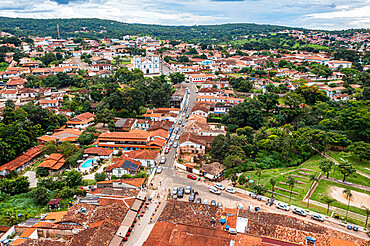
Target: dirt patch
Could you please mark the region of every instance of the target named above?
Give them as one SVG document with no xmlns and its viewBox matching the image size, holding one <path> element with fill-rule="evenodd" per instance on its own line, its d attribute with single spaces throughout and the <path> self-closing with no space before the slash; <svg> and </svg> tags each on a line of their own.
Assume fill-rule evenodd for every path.
<svg viewBox="0 0 370 246">
<path fill-rule="evenodd" d="M 370 208 L 370 195 L 369 195 L 355 191 L 350 192 L 354 195 L 351 199 L 350 205 L 353 206 L 360 208 L 363 206 Z M 343 192 L 345 189 L 340 187 L 332 186 L 329 191 L 329 196 L 344 204 L 348 204 L 348 200 Z"/>
</svg>

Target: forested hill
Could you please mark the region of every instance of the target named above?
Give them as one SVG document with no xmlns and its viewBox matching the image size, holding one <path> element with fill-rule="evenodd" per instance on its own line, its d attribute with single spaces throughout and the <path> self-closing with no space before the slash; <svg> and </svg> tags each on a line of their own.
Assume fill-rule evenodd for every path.
<svg viewBox="0 0 370 246">
<path fill-rule="evenodd" d="M 125 35 L 149 35 L 162 40 L 169 39 L 181 39 L 190 42 L 215 42 L 215 43 L 228 41 L 234 38 L 250 34 L 265 34 L 292 28 L 287 27 L 270 25 L 246 24 L 201 25 L 193 26 L 169 26 L 141 24 L 129 24 L 116 21 L 97 19 L 78 18 L 70 19 L 37 19 L 15 18 L 0 17 L 0 30 L 5 31 L 18 36 L 46 36 L 57 37 L 57 24 L 59 25 L 61 38 L 74 37 L 99 38 L 115 38 L 120 39 Z"/>
</svg>

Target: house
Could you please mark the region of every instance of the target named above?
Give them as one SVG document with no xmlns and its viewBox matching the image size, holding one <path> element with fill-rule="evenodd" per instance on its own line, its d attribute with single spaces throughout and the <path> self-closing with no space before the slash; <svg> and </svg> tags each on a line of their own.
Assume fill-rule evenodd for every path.
<svg viewBox="0 0 370 246">
<path fill-rule="evenodd" d="M 57 108 L 59 105 L 59 101 L 57 100 L 41 100 L 40 102 L 40 106 L 43 108 Z"/>
<path fill-rule="evenodd" d="M 202 116 L 207 118 L 209 115 L 210 109 L 210 105 L 203 103 L 196 103 L 193 108 L 191 112 L 192 116 L 194 114 Z"/>
<path fill-rule="evenodd" d="M 105 159 L 110 159 L 112 156 L 113 150 L 107 149 L 108 148 L 96 147 L 92 147 L 84 150 L 84 154 L 88 154 L 89 156 L 89 157 Z"/>
<path fill-rule="evenodd" d="M 133 159 L 123 155 L 119 158 L 113 158 L 111 162 L 112 164 L 110 165 L 104 170 L 108 177 L 112 177 L 113 175 L 116 177 L 121 177 L 125 174 L 130 174 L 134 175 L 138 172 L 141 165 L 141 162 L 133 160 Z"/>
<path fill-rule="evenodd" d="M 38 146 L 31 148 L 22 154 L 11 161 L 7 163 L 0 166 L 0 176 L 4 176 L 8 174 L 13 171 L 20 172 L 20 171 L 25 169 L 26 167 L 34 162 L 40 157 L 42 153 L 42 149 L 43 145 L 38 145 Z"/>
<path fill-rule="evenodd" d="M 188 132 L 184 133 L 180 136 L 179 144 L 180 152 L 182 153 L 186 153 L 191 154 L 189 153 L 205 154 L 206 148 L 206 142 L 198 135 L 194 133 Z"/>
<path fill-rule="evenodd" d="M 68 126 L 66 127 L 74 128 L 85 129 L 90 126 L 94 124 L 94 118 L 95 118 L 94 114 L 93 114 L 89 112 L 85 112 L 67 121 L 66 125 Z"/>
<path fill-rule="evenodd" d="M 158 161 L 160 156 L 160 152 L 157 150 L 135 150 L 133 151 L 127 152 L 122 155 L 124 155 L 133 159 L 137 161 L 141 162 L 141 166 L 146 167 L 155 167 L 155 166 Z"/>
<path fill-rule="evenodd" d="M 224 166 L 218 162 L 214 162 L 210 164 L 206 164 L 199 169 L 202 175 L 208 179 L 212 180 L 213 181 L 219 180 L 224 177 L 225 166 Z"/>
<path fill-rule="evenodd" d="M 168 131 L 172 131 L 171 130 L 173 126 L 173 123 L 168 121 L 154 121 L 156 122 L 152 122 L 152 123 L 147 130 L 148 131 L 153 131 L 159 129 L 163 129 Z"/>
<path fill-rule="evenodd" d="M 6 90 L 2 91 L 2 97 L 8 100 L 17 99 L 18 91 L 17 89 L 9 89 L 11 90 Z"/>
<path fill-rule="evenodd" d="M 69 141 L 73 143 L 76 143 L 78 138 L 83 132 L 78 130 L 72 129 L 64 129 L 64 130 L 57 132 L 50 136 L 49 135 L 45 135 L 37 138 L 37 142 L 40 144 L 43 144 L 47 142 L 52 141 L 60 142 Z"/>
<path fill-rule="evenodd" d="M 185 106 L 188 95 L 188 91 L 187 87 L 181 84 L 180 84 L 173 86 L 178 89 L 175 92 L 171 97 L 169 102 L 170 108 L 178 108 L 183 109 Z"/>
<path fill-rule="evenodd" d="M 134 129 L 138 129 L 146 131 L 147 129 L 148 131 L 148 129 L 152 123 L 152 121 L 151 120 L 143 119 L 137 119 L 137 120 L 134 125 Z"/>
<path fill-rule="evenodd" d="M 150 144 L 150 136 L 148 132 L 136 129 L 129 132 L 109 132 L 101 134 L 98 138 L 98 146 L 101 147 L 109 148 L 113 150 L 113 154 L 117 154 L 119 150 L 126 152 L 126 151 L 142 149 L 161 149 L 161 147 L 157 145 Z"/>
<path fill-rule="evenodd" d="M 39 167 L 43 167 L 47 168 L 52 171 L 57 171 L 61 169 L 64 165 L 65 163 L 65 159 L 64 159 L 62 154 L 58 153 L 53 153 L 48 157 L 41 163 L 37 166 Z"/>
<path fill-rule="evenodd" d="M 119 119 L 115 124 L 115 131 L 124 132 L 128 132 L 134 129 L 135 128 L 135 124 L 138 120 L 134 118 L 125 118 L 123 119 Z"/>
<path fill-rule="evenodd" d="M 134 56 L 131 62 L 132 66 L 131 68 L 134 69 L 139 69 L 145 74 L 159 74 L 161 71 L 160 66 L 160 60 L 159 56 L 155 55 L 151 56 L 144 57 L 138 56 Z"/>
<path fill-rule="evenodd" d="M 98 72 L 99 71 L 105 70 L 110 71 L 114 68 L 113 67 L 111 64 L 101 63 L 97 63 L 99 64 L 95 64 L 91 65 L 92 71 Z"/>
<path fill-rule="evenodd" d="M 110 187 L 115 188 L 134 189 L 141 189 L 146 179 L 144 178 L 128 178 L 126 179 L 120 179 L 101 181 L 97 182 L 97 184 L 96 184 L 98 189 Z"/>
</svg>

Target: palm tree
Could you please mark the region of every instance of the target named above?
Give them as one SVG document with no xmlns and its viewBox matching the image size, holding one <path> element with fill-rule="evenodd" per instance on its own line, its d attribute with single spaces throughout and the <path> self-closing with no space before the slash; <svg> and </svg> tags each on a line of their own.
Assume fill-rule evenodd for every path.
<svg viewBox="0 0 370 246">
<path fill-rule="evenodd" d="M 260 168 L 258 168 L 255 173 L 256 175 L 257 177 L 258 175 L 258 186 L 259 184 L 262 172 L 262 169 Z"/>
<path fill-rule="evenodd" d="M 289 204 L 290 206 L 291 199 L 292 191 L 295 185 L 296 181 L 297 180 L 293 179 L 295 178 L 290 175 L 287 180 L 287 183 L 290 189 Z"/>
<path fill-rule="evenodd" d="M 272 197 L 273 199 L 274 192 L 274 188 L 276 184 L 276 180 L 273 178 L 272 177 L 269 181 L 272 187 Z"/>
<path fill-rule="evenodd" d="M 234 186 L 234 188 L 236 184 L 238 179 L 238 177 L 235 173 L 231 176 L 232 184 Z"/>
<path fill-rule="evenodd" d="M 308 199 L 307 208 L 309 208 L 310 197 L 311 195 L 311 190 L 314 183 L 314 182 L 318 181 L 318 178 L 316 176 L 316 172 L 315 174 L 311 174 L 309 178 L 310 181 L 312 181 L 309 191 L 308 195 Z"/>
<path fill-rule="evenodd" d="M 363 208 L 365 212 L 367 217 L 366 218 L 365 227 L 364 228 L 366 229 L 368 221 L 368 220 L 370 213 L 370 209 L 364 206 L 361 207 Z"/>
<path fill-rule="evenodd" d="M 327 216 L 329 212 L 330 205 L 336 201 L 335 199 L 325 196 L 323 199 L 323 202 L 327 204 L 328 204 L 327 211 Z"/>
<path fill-rule="evenodd" d="M 345 221 L 347 221 L 348 212 L 351 198 L 353 197 L 353 194 L 352 194 L 350 189 L 346 188 L 343 192 L 346 197 L 346 199 L 348 199 L 347 211 L 346 212 L 346 217 Z"/>
</svg>

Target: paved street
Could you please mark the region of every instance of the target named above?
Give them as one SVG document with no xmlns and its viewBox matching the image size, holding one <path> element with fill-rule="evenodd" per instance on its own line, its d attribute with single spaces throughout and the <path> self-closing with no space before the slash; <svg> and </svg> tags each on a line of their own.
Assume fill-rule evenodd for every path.
<svg viewBox="0 0 370 246">
<path fill-rule="evenodd" d="M 87 71 L 91 71 L 90 65 L 89 67 L 88 64 L 84 63 L 80 58 L 81 57 L 73 57 L 70 59 L 72 59 L 78 63 L 79 63 L 79 65 L 82 69 Z"/>
</svg>

